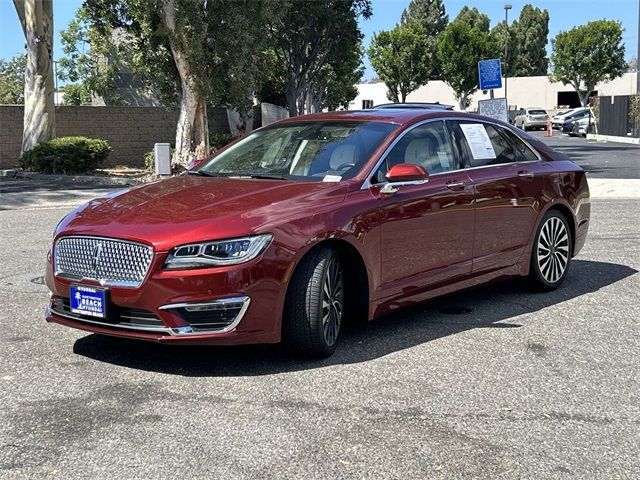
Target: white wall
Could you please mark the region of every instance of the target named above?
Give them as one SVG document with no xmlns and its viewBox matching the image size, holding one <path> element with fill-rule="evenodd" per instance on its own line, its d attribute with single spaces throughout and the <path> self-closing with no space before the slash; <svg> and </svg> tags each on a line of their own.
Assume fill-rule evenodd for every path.
<svg viewBox="0 0 640 480">
<path fill-rule="evenodd" d="M 508 79 L 508 98 L 510 106 L 525 107 L 539 107 L 551 110 L 557 108 L 557 92 L 574 92 L 570 85 L 566 86 L 558 82 L 550 82 L 547 76 L 538 76 L 534 77 L 516 77 Z M 437 102 L 453 105 L 458 110 L 458 104 L 451 88 L 442 81 L 430 81 L 429 83 L 408 95 L 407 102 Z M 350 103 L 349 110 L 362 110 L 362 100 L 373 100 L 374 105 L 390 102 L 386 96 L 387 89 L 383 82 L 382 83 L 356 85 L 359 95 Z M 628 73 L 610 82 L 598 84 L 596 88 L 598 95 L 604 96 L 611 95 L 627 95 L 636 93 L 636 73 Z M 469 110 L 476 110 L 478 100 L 490 98 L 489 92 L 485 95 L 479 90 L 473 96 Z M 504 88 L 494 90 L 495 98 L 504 97 Z"/>
</svg>

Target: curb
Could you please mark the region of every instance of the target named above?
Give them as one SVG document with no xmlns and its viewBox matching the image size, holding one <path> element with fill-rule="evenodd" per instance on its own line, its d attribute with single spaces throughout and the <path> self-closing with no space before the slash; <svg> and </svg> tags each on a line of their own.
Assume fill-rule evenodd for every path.
<svg viewBox="0 0 640 480">
<path fill-rule="evenodd" d="M 594 140 L 598 142 L 610 142 L 630 144 L 636 145 L 640 145 L 640 138 L 630 137 L 614 136 L 598 134 L 587 134 L 586 139 L 589 140 Z"/>
<path fill-rule="evenodd" d="M 88 183 L 96 185 L 113 186 L 132 186 L 144 183 L 141 180 L 133 178 L 126 178 L 99 176 L 73 175 L 64 175 L 44 174 L 27 172 L 20 170 L 15 170 L 13 175 L 5 175 L 14 178 L 19 178 L 46 181 L 57 182 L 82 183 Z M 1 174 L 0 174 L 0 176 L 6 176 Z"/>
</svg>

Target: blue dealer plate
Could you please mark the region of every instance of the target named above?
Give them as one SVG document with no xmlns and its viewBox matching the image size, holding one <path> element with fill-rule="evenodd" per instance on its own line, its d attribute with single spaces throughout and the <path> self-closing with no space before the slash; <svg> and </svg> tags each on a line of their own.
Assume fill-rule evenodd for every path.
<svg viewBox="0 0 640 480">
<path fill-rule="evenodd" d="M 90 316 L 98 318 L 106 318 L 106 294 L 107 290 L 101 288 L 77 285 L 70 285 L 70 307 L 72 313 Z"/>
</svg>

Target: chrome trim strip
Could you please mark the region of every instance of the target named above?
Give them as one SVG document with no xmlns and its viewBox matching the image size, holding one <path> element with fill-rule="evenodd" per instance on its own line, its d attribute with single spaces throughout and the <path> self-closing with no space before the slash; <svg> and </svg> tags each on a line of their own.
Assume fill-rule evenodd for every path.
<svg viewBox="0 0 640 480">
<path fill-rule="evenodd" d="M 52 315 L 56 315 L 65 318 L 82 323 L 88 323 L 111 328 L 118 328 L 137 331 L 142 331 L 158 333 L 165 333 L 173 335 L 172 329 L 168 327 L 140 326 L 130 326 L 126 324 L 115 324 L 85 319 L 63 313 L 49 307 L 49 311 Z"/>
<path fill-rule="evenodd" d="M 422 185 L 427 183 L 426 179 L 422 180 L 407 181 L 391 182 L 386 182 L 382 188 L 381 187 L 380 193 L 387 194 L 392 194 L 397 192 L 400 187 L 418 185 Z"/>
<path fill-rule="evenodd" d="M 205 306 L 222 306 L 234 303 L 242 303 L 243 305 L 232 323 L 226 327 L 222 328 L 206 329 L 201 329 L 195 330 L 194 327 L 181 327 L 173 329 L 175 335 L 183 336 L 188 335 L 199 335 L 213 333 L 226 333 L 235 329 L 243 318 L 250 304 L 250 297 L 246 296 L 238 297 L 224 298 L 203 302 L 187 302 L 164 305 L 158 308 L 161 310 L 167 310 L 190 307 Z"/>
<path fill-rule="evenodd" d="M 370 178 L 375 171 L 376 172 L 391 150 L 404 136 L 415 128 L 431 122 L 444 121 L 450 120 L 455 121 L 467 121 L 479 123 L 485 123 L 502 128 L 506 128 L 505 126 L 489 119 L 483 120 L 461 116 L 450 116 L 452 117 L 440 118 L 434 119 L 434 118 L 423 120 L 409 127 L 396 138 L 387 148 L 380 157 L 374 166 L 369 172 L 360 189 L 363 190 L 371 188 Z M 494 167 L 510 164 L 497 164 L 495 165 L 488 165 L 458 169 L 445 172 L 434 173 L 429 175 L 430 178 L 436 176 L 446 174 L 450 174 L 457 171 L 463 171 L 481 168 Z M 525 139 L 518 135 L 516 136 L 527 145 L 538 158 L 538 160 L 530 161 L 516 162 L 518 165 L 523 164 L 531 163 L 543 160 L 535 148 Z M 383 182 L 375 186 L 384 186 L 389 182 Z"/>
<path fill-rule="evenodd" d="M 467 170 L 465 171 L 496 167 L 512 165 L 526 165 L 532 163 L 536 163 L 541 161 L 543 160 L 532 160 L 530 161 L 526 161 L 511 163 L 506 163 L 490 165 L 485 165 L 473 167 L 470 167 L 463 170 Z"/>
<path fill-rule="evenodd" d="M 55 270 L 54 274 L 56 277 L 78 282 L 89 281 L 98 282 L 101 286 L 118 287 L 133 288 L 137 288 L 145 282 L 140 283 L 127 281 L 109 281 L 102 279 L 98 279 L 65 273 Z M 145 278 L 146 281 L 146 275 Z"/>
</svg>

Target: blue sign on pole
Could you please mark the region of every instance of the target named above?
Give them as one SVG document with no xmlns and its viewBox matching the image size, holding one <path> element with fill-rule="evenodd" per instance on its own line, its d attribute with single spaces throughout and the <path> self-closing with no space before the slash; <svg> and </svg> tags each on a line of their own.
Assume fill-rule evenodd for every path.
<svg viewBox="0 0 640 480">
<path fill-rule="evenodd" d="M 481 90 L 489 90 L 503 87 L 502 86 L 502 80 L 501 63 L 500 59 L 492 59 L 488 60 L 482 60 L 478 62 L 479 86 Z"/>
</svg>

